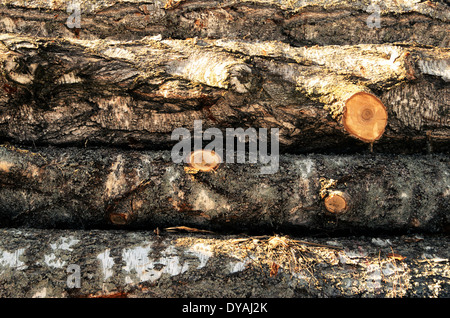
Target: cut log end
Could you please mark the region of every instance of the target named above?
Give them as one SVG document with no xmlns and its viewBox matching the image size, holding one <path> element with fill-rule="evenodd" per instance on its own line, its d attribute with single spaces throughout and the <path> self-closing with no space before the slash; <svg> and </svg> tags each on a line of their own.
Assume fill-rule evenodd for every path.
<svg viewBox="0 0 450 318">
<path fill-rule="evenodd" d="M 328 211 L 334 214 L 340 214 L 346 212 L 349 208 L 349 202 L 350 200 L 347 194 L 339 191 L 334 191 L 329 194 L 325 199 L 325 206 Z"/>
<path fill-rule="evenodd" d="M 343 124 L 346 131 L 360 140 L 370 143 L 379 139 L 384 133 L 387 122 L 388 116 L 386 108 L 378 98 L 371 94 L 363 92 L 360 92 L 355 94 L 347 100 L 343 116 Z"/>
<path fill-rule="evenodd" d="M 216 170 L 219 166 L 221 162 L 221 159 L 219 155 L 213 151 L 209 150 L 196 150 L 190 154 L 187 161 L 190 167 L 195 170 L 204 172 L 208 172 Z"/>
<path fill-rule="evenodd" d="M 128 214 L 124 213 L 111 213 L 110 216 L 110 220 L 113 224 L 118 225 L 125 225 L 129 222 L 129 218 Z"/>
</svg>

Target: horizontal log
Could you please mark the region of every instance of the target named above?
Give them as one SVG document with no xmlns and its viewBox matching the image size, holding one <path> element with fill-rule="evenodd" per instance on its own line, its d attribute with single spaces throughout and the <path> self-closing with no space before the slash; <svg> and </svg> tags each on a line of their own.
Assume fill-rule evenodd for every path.
<svg viewBox="0 0 450 318">
<path fill-rule="evenodd" d="M 29 1 L 3 0 L 0 7 L 0 32 L 10 32 L 30 35 L 87 39 L 103 38 L 126 40 L 132 40 L 160 34 L 165 38 L 228 38 L 267 41 L 275 40 L 298 45 L 338 45 L 368 43 L 414 42 L 422 44 L 449 47 L 448 25 L 450 20 L 450 8 L 441 1 L 419 1 L 407 0 L 386 2 L 381 0 L 337 1 L 318 0 L 310 1 L 269 1 L 265 0 L 247 1 L 176 1 L 157 0 L 151 1 L 98 0 L 88 1 Z"/>
<path fill-rule="evenodd" d="M 128 151 L 113 149 L 54 148 L 22 149 L 4 145 L 0 150 L 0 225 L 6 227 L 22 226 L 46 228 L 100 228 L 153 229 L 157 227 L 186 226 L 221 232 L 242 233 L 265 233 L 277 230 L 289 233 L 341 233 L 440 232 L 447 231 L 450 220 L 449 202 L 450 198 L 449 159 L 446 155 L 400 156 L 385 155 L 337 156 L 318 155 L 298 156 L 287 155 L 273 156 L 264 164 L 260 156 L 257 163 L 250 163 L 248 158 L 242 163 L 237 163 L 237 159 L 223 153 L 223 163 L 203 170 L 184 163 L 174 163 L 170 152 Z"/>
<path fill-rule="evenodd" d="M 176 40 L 152 38 L 132 42 L 41 39 L 4 34 L 0 38 L 1 55 L 0 136 L 11 142 L 40 145 L 110 145 L 140 148 L 169 149 L 174 143 L 170 138 L 173 129 L 184 127 L 192 131 L 195 120 L 202 120 L 205 128 L 251 127 L 280 128 L 280 147 L 283 151 L 310 152 L 357 150 L 368 149 L 367 144 L 375 142 L 377 151 L 408 152 L 449 151 L 450 123 L 447 105 L 450 53 L 448 49 L 429 48 L 404 45 L 370 45 L 297 48 L 278 42 L 251 43 L 239 41 Z M 362 101 L 355 96 L 366 96 Z"/>
<path fill-rule="evenodd" d="M 448 237 L 342 237 L 312 238 L 277 236 L 218 236 L 210 234 L 175 234 L 162 232 L 158 235 L 151 232 L 100 231 L 77 231 L 5 229 L 0 232 L 0 297 L 5 298 L 54 297 L 59 298 L 142 297 L 159 298 L 231 298 L 364 297 L 410 297 L 414 298 L 449 297 L 450 283 L 448 276 L 450 253 Z"/>
</svg>

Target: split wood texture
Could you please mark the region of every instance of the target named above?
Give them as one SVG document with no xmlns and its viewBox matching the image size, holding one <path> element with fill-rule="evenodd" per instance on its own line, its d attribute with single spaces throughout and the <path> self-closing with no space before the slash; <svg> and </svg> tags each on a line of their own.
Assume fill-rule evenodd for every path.
<svg viewBox="0 0 450 318">
<path fill-rule="evenodd" d="M 413 236 L 385 238 L 373 237 L 355 237 L 325 238 L 270 236 L 264 237 L 200 235 L 180 235 L 163 232 L 159 235 L 149 232 L 103 231 L 70 231 L 27 229 L 5 229 L 0 232 L 0 292 L 1 298 L 62 297 L 111 298 L 116 297 L 191 298 L 238 298 L 351 297 L 449 297 L 450 288 L 448 276 L 450 253 L 448 237 L 421 237 Z"/>
<path fill-rule="evenodd" d="M 438 233 L 448 230 L 450 190 L 449 175 L 450 159 L 445 155 L 402 156 L 382 155 L 374 156 L 332 155 L 281 155 L 277 172 L 270 174 L 261 174 L 262 164 L 242 164 L 222 163 L 217 169 L 206 172 L 189 170 L 189 164 L 173 164 L 170 152 L 132 151 L 72 148 L 59 149 L 47 148 L 27 150 L 4 146 L 0 148 L 0 221 L 2 227 L 85 228 L 153 229 L 160 227 L 186 226 L 219 232 L 260 233 L 267 231 L 286 231 L 282 233 L 304 233 L 308 232 L 333 233 L 352 231 L 356 233 L 365 231 L 389 233 L 406 231 Z"/>
<path fill-rule="evenodd" d="M 0 136 L 12 142 L 33 145 L 84 145 L 129 146 L 137 148 L 170 149 L 175 142 L 169 139 L 173 130 L 182 126 L 192 130 L 194 120 L 203 120 L 203 128 L 252 127 L 280 128 L 280 150 L 295 152 L 333 152 L 368 148 L 367 144 L 376 141 L 379 151 L 400 152 L 449 151 L 450 119 L 448 112 L 450 49 L 412 45 L 370 44 L 351 46 L 295 47 L 279 42 L 246 42 L 239 40 L 182 40 L 146 38 L 130 42 L 102 40 L 52 39 L 3 34 L 0 38 L 0 87 Z"/>
</svg>

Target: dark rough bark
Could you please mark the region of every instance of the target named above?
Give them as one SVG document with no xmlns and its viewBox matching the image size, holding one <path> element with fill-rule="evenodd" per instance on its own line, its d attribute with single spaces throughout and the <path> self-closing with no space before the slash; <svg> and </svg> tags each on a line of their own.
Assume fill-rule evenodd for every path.
<svg viewBox="0 0 450 318">
<path fill-rule="evenodd" d="M 135 40 L 144 36 L 160 34 L 164 37 L 179 38 L 228 38 L 267 41 L 275 40 L 296 45 L 342 45 L 368 43 L 414 42 L 422 44 L 445 47 L 449 46 L 448 26 L 450 19 L 449 7 L 440 1 L 375 1 L 371 0 L 349 1 L 331 1 L 327 0 L 307 1 L 161 1 L 80 1 L 81 24 L 79 28 L 68 28 L 67 22 L 72 10 L 67 11 L 69 1 L 27 1 L 26 5 L 22 1 L 6 0 L 0 7 L 0 32 L 7 32 L 37 36 L 46 36 L 88 39 L 103 38 L 126 40 Z M 380 11 L 379 26 L 374 25 L 377 7 Z"/>
<path fill-rule="evenodd" d="M 6 229 L 0 232 L 0 297 L 147 297 L 158 298 L 179 297 L 237 298 L 350 297 L 450 297 L 449 263 L 450 253 L 448 237 L 421 237 L 413 236 L 392 238 L 370 237 L 325 238 L 272 236 L 257 237 L 239 236 L 226 236 L 162 233 L 158 236 L 151 232 L 97 231 L 73 231 Z M 76 265 L 80 272 L 79 289 L 75 283 Z"/>
<path fill-rule="evenodd" d="M 281 151 L 310 152 L 338 152 L 367 149 L 368 145 L 347 133 L 341 123 L 345 101 L 355 93 L 364 92 L 378 96 L 388 110 L 388 123 L 383 136 L 375 143 L 375 150 L 394 152 L 448 152 L 450 135 L 448 107 L 449 85 L 449 50 L 408 45 L 370 45 L 297 48 L 278 42 L 262 42 L 148 39 L 126 43 L 122 42 L 36 39 L 28 37 L 1 35 L 2 65 L 0 105 L 0 136 L 14 142 L 41 145 L 83 145 L 87 143 L 108 146 L 129 146 L 138 148 L 169 149 L 173 144 L 169 137 L 175 128 L 185 127 L 191 129 L 195 119 L 203 119 L 203 128 L 252 127 L 279 128 Z"/>
<path fill-rule="evenodd" d="M 173 164 L 170 152 L 122 151 L 111 149 L 52 149 L 26 150 L 9 147 L 0 147 L 1 176 L 0 203 L 1 222 L 2 226 L 13 226 L 77 228 L 109 228 L 148 229 L 171 226 L 191 226 L 209 230 L 238 232 L 245 231 L 259 232 L 281 230 L 291 233 L 327 231 L 360 233 L 364 231 L 381 232 L 440 232 L 447 229 L 449 222 L 449 157 L 444 155 L 414 156 L 333 156 L 319 155 L 297 156 L 281 156 L 278 169 L 272 174 L 261 174 L 262 164 L 242 164 L 226 162 L 215 171 L 193 173 L 185 169 L 186 164 Z M 324 198 L 335 191 L 345 192 L 350 210 L 338 215 L 328 212 L 324 205 Z"/>
</svg>

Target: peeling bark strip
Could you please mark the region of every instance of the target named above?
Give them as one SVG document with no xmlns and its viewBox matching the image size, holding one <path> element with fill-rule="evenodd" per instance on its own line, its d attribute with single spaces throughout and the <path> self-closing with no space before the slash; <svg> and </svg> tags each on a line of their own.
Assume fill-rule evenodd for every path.
<svg viewBox="0 0 450 318">
<path fill-rule="evenodd" d="M 151 229 L 178 226 L 186 226 L 215 231 L 265 231 L 282 230 L 286 233 L 347 231 L 360 232 L 365 230 L 387 232 L 397 231 L 438 232 L 445 230 L 449 223 L 450 185 L 448 156 L 331 156 L 319 155 L 297 156 L 281 156 L 277 173 L 266 175 L 260 174 L 261 164 L 222 164 L 215 171 L 190 173 L 185 169 L 187 165 L 171 163 L 170 152 L 121 151 L 110 149 L 54 149 L 26 150 L 3 146 L 0 150 L 1 173 L 0 184 L 0 226 L 20 226 L 54 228 L 108 228 Z M 345 201 L 345 205 L 336 202 L 338 192 Z"/>
<path fill-rule="evenodd" d="M 450 253 L 448 237 L 393 237 L 388 239 L 375 237 L 323 238 L 304 238 L 272 236 L 249 237 L 244 236 L 186 235 L 161 234 L 157 236 L 150 232 L 98 231 L 66 231 L 30 229 L 5 229 L 0 232 L 0 297 L 133 297 L 178 298 L 193 297 L 224 298 L 264 297 L 268 298 L 327 297 L 449 297 L 450 281 L 448 277 Z M 71 282 L 79 274 L 79 288 L 72 288 Z M 79 273 L 67 269 L 79 267 Z"/>
<path fill-rule="evenodd" d="M 269 0 L 185 1 L 160 0 L 148 1 L 110 0 L 74 1 L 80 5 L 81 16 L 80 27 L 73 28 L 72 19 L 73 12 L 68 9 L 73 0 L 61 1 L 30 1 L 2 0 L 0 7 L 0 31 L 26 35 L 89 39 L 102 38 L 129 40 L 161 34 L 165 38 L 228 38 L 267 41 L 276 40 L 299 45 L 337 45 L 367 43 L 389 43 L 406 41 L 435 46 L 448 47 L 450 39 L 448 32 L 450 17 L 450 11 L 448 6 L 439 1 L 426 1 L 404 0 L 398 1 L 366 0 L 353 1 L 335 0 L 292 1 L 288 0 L 279 1 Z"/>
<path fill-rule="evenodd" d="M 174 128 L 193 128 L 194 120 L 201 119 L 205 128 L 250 127 L 280 128 L 281 149 L 302 152 L 359 149 L 376 140 L 378 149 L 392 151 L 448 151 L 450 135 L 448 107 L 450 51 L 446 49 L 428 48 L 406 45 L 370 45 L 297 48 L 278 42 L 251 42 L 220 40 L 165 40 L 150 38 L 132 42 L 42 39 L 2 34 L 0 38 L 0 85 L 3 89 L 0 98 L 0 136 L 14 142 L 42 145 L 77 145 L 94 144 L 160 148 L 173 146 L 170 136 Z M 349 103 L 356 96 L 367 96 L 362 104 L 359 99 L 352 108 Z"/>
</svg>

